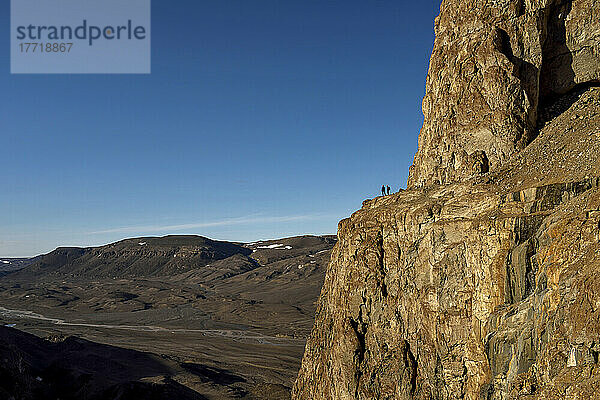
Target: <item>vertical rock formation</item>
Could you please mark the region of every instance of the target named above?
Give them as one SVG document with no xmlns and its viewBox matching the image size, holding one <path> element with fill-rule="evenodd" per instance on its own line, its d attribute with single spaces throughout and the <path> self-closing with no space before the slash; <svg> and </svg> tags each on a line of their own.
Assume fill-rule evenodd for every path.
<svg viewBox="0 0 600 400">
<path fill-rule="evenodd" d="M 490 0 L 481 2 L 444 0 L 436 25 L 436 37 L 424 102 L 425 120 L 406 192 L 366 201 L 361 209 L 339 224 L 338 238 L 318 305 L 316 320 L 293 391 L 294 400 L 347 399 L 599 399 L 600 375 L 600 212 L 600 87 L 600 2 L 593 0 L 559 1 Z"/>
<path fill-rule="evenodd" d="M 600 81 L 600 25 L 600 2 L 593 0 L 566 1 L 562 0 L 528 1 L 519 0 L 467 1 L 445 0 L 435 24 L 436 37 L 426 85 L 427 92 L 423 102 L 425 121 L 419 137 L 419 147 L 409 176 L 409 187 L 418 187 L 430 184 L 461 181 L 474 175 L 498 170 L 507 159 L 534 139 L 539 125 L 540 108 L 557 95 L 565 94 L 580 84 Z"/>
</svg>

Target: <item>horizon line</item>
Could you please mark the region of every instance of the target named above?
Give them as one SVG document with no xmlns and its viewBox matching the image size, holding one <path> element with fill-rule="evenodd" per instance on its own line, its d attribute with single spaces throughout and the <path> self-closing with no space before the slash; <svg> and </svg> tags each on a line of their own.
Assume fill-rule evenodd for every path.
<svg viewBox="0 0 600 400">
<path fill-rule="evenodd" d="M 152 236 L 129 236 L 116 240 L 99 244 L 86 246 L 76 245 L 60 245 L 48 252 L 29 256 L 0 256 L 0 260 L 13 259 L 29 259 L 49 254 L 51 252 L 61 248 L 77 248 L 81 249 L 101 247 L 120 242 L 126 240 L 148 238 L 161 238 L 169 236 L 193 236 L 202 237 L 211 240 L 224 242 L 246 244 L 287 239 L 296 237 L 309 236 L 319 237 L 328 236 L 337 236 L 337 233 L 301 233 L 288 236 L 267 238 L 257 239 L 249 241 L 226 239 L 217 239 L 195 233 L 183 233 L 177 234 L 169 233 L 167 234 Z"/>
</svg>

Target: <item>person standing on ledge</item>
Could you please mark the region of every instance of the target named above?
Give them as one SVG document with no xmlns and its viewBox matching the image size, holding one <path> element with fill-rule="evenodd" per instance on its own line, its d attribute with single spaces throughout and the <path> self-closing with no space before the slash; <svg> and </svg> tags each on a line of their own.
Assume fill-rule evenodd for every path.
<svg viewBox="0 0 600 400">
<path fill-rule="evenodd" d="M 390 190 L 391 190 L 388 184 L 387 189 L 387 195 L 390 195 Z"/>
<path fill-rule="evenodd" d="M 382 196 L 385 196 L 385 189 L 386 191 L 385 185 L 382 185 L 381 192 L 382 192 Z"/>
</svg>

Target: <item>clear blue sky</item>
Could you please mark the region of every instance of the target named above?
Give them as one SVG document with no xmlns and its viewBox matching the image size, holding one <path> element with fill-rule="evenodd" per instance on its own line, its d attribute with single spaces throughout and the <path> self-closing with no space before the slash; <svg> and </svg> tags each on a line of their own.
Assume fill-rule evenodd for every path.
<svg viewBox="0 0 600 400">
<path fill-rule="evenodd" d="M 396 190 L 405 185 L 422 121 L 421 103 L 433 38 L 433 20 L 439 11 L 439 2 L 285 0 L 233 1 L 153 0 L 152 25 L 152 75 L 9 75 L 9 1 L 0 5 L 0 88 L 0 257 L 33 256 L 63 245 L 93 246 L 133 236 L 175 234 L 198 234 L 218 239 L 248 241 L 294 235 L 336 233 L 337 222 L 359 208 L 364 199 L 378 195 L 383 182 Z"/>
</svg>

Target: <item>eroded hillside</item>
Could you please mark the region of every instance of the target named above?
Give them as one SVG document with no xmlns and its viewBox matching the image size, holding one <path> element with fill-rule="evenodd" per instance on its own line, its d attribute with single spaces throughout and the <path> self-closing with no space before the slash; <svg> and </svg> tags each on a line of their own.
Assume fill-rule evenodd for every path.
<svg viewBox="0 0 600 400">
<path fill-rule="evenodd" d="M 335 237 L 302 236 L 244 244 L 214 241 L 197 235 L 129 239 L 104 246 L 91 248 L 61 248 L 39 257 L 19 271 L 0 277 L 0 329 L 0 359 L 9 360 L 0 366 L 0 398 L 27 400 L 46 398 L 127 399 L 139 398 L 224 399 L 239 398 L 279 400 L 289 398 L 291 387 L 298 370 L 305 340 L 311 328 L 318 296 Z"/>
</svg>

